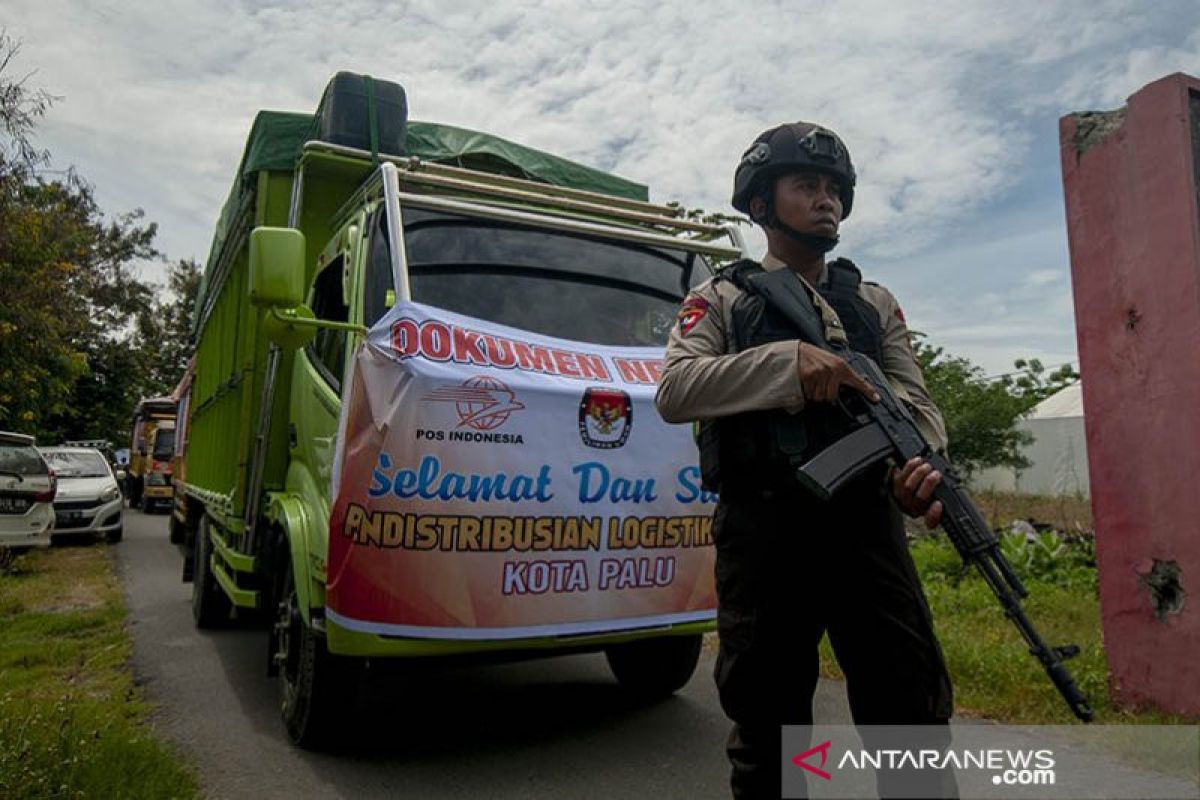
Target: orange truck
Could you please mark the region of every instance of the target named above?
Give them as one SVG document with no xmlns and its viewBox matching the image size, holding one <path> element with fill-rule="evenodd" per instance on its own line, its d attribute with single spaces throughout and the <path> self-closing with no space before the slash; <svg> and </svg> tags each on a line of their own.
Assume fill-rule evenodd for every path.
<svg viewBox="0 0 1200 800">
<path fill-rule="evenodd" d="M 133 418 L 129 468 L 126 475 L 126 493 L 131 507 L 138 507 L 147 512 L 158 506 L 170 506 L 173 497 L 171 460 L 174 454 L 175 421 L 178 403 L 176 399 L 168 396 L 144 399 L 138 403 Z"/>
</svg>

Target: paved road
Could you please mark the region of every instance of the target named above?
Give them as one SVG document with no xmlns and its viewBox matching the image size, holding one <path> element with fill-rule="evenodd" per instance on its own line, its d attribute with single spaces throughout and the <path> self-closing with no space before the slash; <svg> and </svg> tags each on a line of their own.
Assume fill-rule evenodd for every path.
<svg viewBox="0 0 1200 800">
<path fill-rule="evenodd" d="M 159 729 L 193 759 L 211 798 L 558 798 L 645 798 L 727 798 L 724 741 L 728 729 L 711 680 L 712 656 L 706 653 L 691 683 L 676 697 L 647 706 L 632 705 L 612 679 L 601 654 L 392 679 L 405 684 L 376 688 L 376 701 L 355 730 L 348 731 L 344 754 L 314 754 L 291 747 L 278 717 L 275 681 L 265 676 L 265 630 L 245 628 L 203 633 L 192 627 L 189 585 L 179 582 L 181 555 L 167 540 L 167 517 L 126 511 L 125 541 L 115 548 L 129 599 L 137 675 L 160 710 L 154 719 Z M 818 694 L 818 718 L 832 722 L 849 719 L 839 684 L 824 684 Z"/>
<path fill-rule="evenodd" d="M 191 621 L 190 586 L 180 582 L 181 555 L 167 540 L 167 518 L 126 511 L 125 541 L 114 548 L 126 585 L 135 644 L 135 673 L 159 708 L 154 724 L 194 761 L 210 798 L 453 798 L 578 798 L 684 800 L 727 797 L 723 744 L 728 729 L 711 680 L 713 655 L 706 653 L 694 678 L 676 697 L 649 705 L 632 704 L 612 679 L 602 654 L 377 678 L 369 696 L 374 699 L 336 754 L 313 754 L 290 745 L 278 716 L 275 680 L 265 677 L 265 630 L 244 627 L 215 632 L 197 632 Z M 1121 765 L 1099 750 L 1063 765 L 1062 778 L 1081 776 L 1079 786 L 1104 786 L 1112 797 L 1200 797 L 1196 781 L 1146 772 L 1143 765 Z M 847 724 L 850 717 L 841 683 L 821 681 L 815 704 L 816 719 L 825 724 Z M 1013 787 L 993 787 L 982 772 L 958 776 L 964 796 L 1014 797 Z M 1055 746 L 1057 754 L 1068 752 L 1049 728 L 1013 736 L 1013 746 Z"/>
</svg>

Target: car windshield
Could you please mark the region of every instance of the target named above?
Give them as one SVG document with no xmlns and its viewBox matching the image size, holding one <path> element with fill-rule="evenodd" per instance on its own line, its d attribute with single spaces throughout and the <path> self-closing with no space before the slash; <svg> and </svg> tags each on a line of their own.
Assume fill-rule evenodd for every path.
<svg viewBox="0 0 1200 800">
<path fill-rule="evenodd" d="M 712 275 L 704 258 L 686 252 L 414 208 L 404 209 L 405 237 L 412 295 L 415 302 L 553 337 L 617 346 L 664 346 L 680 304 L 688 291 Z M 387 311 L 381 300 L 392 285 L 386 250 L 377 234 L 373 248 L 366 306 L 368 324 Z"/>
<path fill-rule="evenodd" d="M 52 450 L 48 449 L 42 451 L 43 456 L 60 478 L 87 478 L 108 477 L 110 473 L 104 457 L 98 452 Z"/>
<path fill-rule="evenodd" d="M 0 443 L 0 474 L 26 476 L 47 475 L 48 471 L 45 463 L 33 446 L 26 446 L 4 443 Z"/>
<path fill-rule="evenodd" d="M 153 459 L 162 461 L 169 460 L 173 457 L 175 432 L 169 429 L 160 429 L 155 436 L 153 452 Z"/>
</svg>

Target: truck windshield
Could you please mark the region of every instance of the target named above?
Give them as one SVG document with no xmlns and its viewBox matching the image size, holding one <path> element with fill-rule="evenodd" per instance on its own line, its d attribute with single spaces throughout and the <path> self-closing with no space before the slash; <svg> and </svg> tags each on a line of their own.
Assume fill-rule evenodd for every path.
<svg viewBox="0 0 1200 800">
<path fill-rule="evenodd" d="M 174 452 L 174 442 L 175 434 L 174 430 L 166 429 L 160 429 L 157 433 L 154 440 L 153 459 L 163 461 L 170 460 Z"/>
<path fill-rule="evenodd" d="M 414 301 L 548 336 L 616 346 L 664 346 L 680 305 L 688 290 L 712 276 L 704 258 L 686 252 L 442 212 L 405 208 L 404 219 L 411 288 Z M 371 279 L 365 307 L 368 325 L 385 312 L 382 301 L 392 281 L 386 262 L 386 247 L 372 247 Z"/>
</svg>

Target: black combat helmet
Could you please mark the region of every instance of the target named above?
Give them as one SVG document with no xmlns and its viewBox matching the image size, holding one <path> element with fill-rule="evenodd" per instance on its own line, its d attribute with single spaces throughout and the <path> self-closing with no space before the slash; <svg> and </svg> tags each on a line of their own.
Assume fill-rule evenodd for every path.
<svg viewBox="0 0 1200 800">
<path fill-rule="evenodd" d="M 819 170 L 835 176 L 841 180 L 842 220 L 849 216 L 853 204 L 856 176 L 848 150 L 838 136 L 828 129 L 809 122 L 784 123 L 760 134 L 742 156 L 735 173 L 732 205 L 740 212 L 750 214 L 750 200 L 765 191 L 771 179 L 779 175 L 801 169 Z"/>
</svg>

